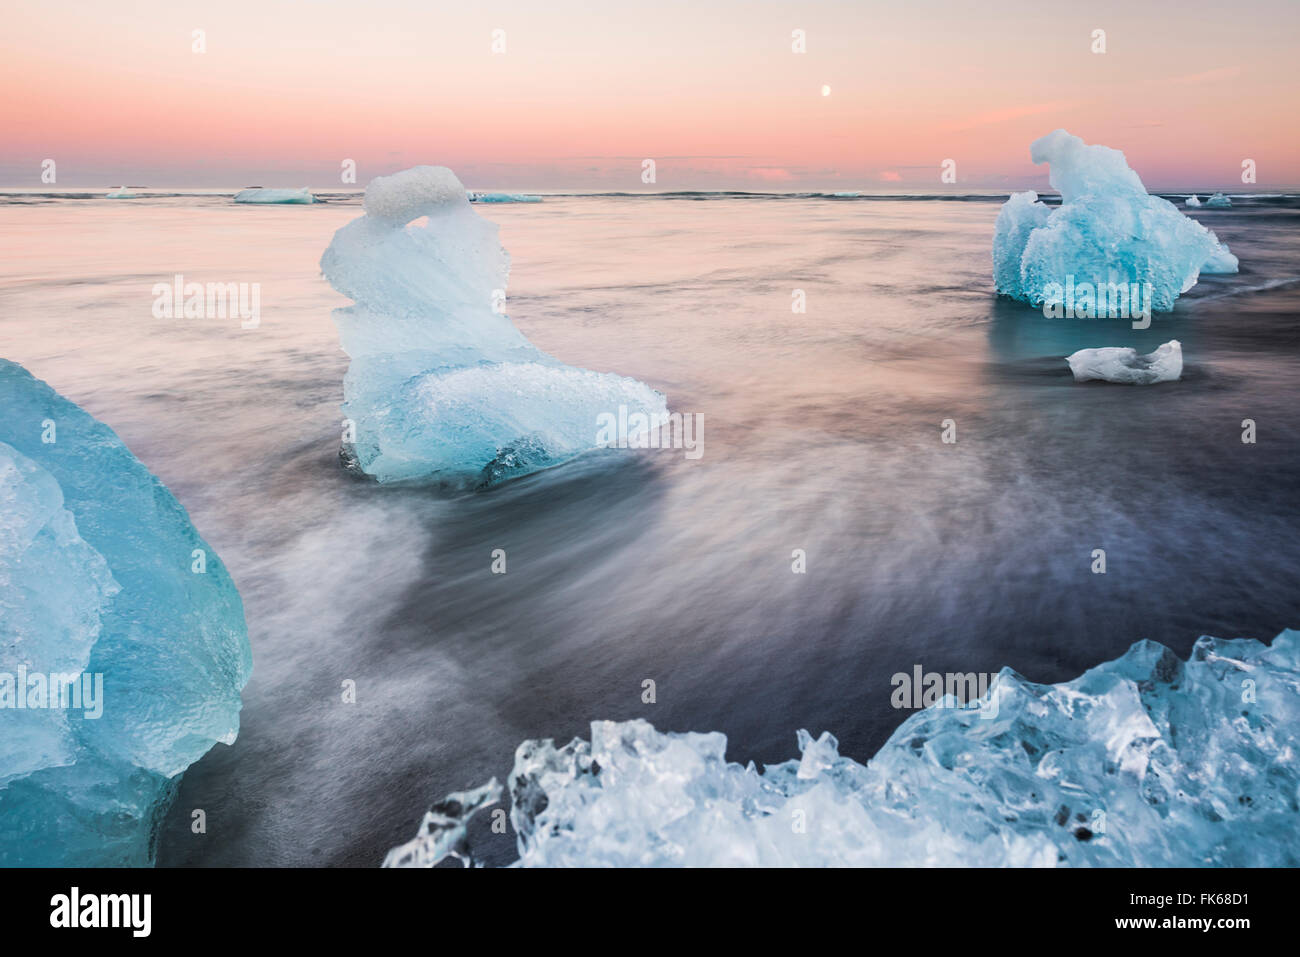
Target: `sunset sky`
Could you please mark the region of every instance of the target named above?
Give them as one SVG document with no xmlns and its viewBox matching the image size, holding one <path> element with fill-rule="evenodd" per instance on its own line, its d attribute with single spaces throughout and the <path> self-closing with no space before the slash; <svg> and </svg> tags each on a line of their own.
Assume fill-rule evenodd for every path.
<svg viewBox="0 0 1300 957">
<path fill-rule="evenodd" d="M 338 187 L 342 160 L 356 160 L 359 180 L 421 163 L 451 166 L 469 187 L 553 190 L 736 189 L 939 190 L 942 160 L 956 160 L 958 188 L 1044 187 L 1047 173 L 1029 162 L 1029 142 L 1057 127 L 1123 150 L 1149 187 L 1259 189 L 1300 186 L 1299 72 L 1300 4 L 1292 0 L 1067 3 L 1054 0 L 869 2 L 749 0 L 439 2 L 427 0 L 208 0 L 137 0 L 127 5 L 75 0 L 5 0 L 0 45 L 0 186 L 39 188 L 42 159 L 56 160 L 59 187 L 118 185 L 237 187 L 248 185 Z M 1248 157 L 1257 163 L 1258 185 L 1242 186 L 1241 163 Z M 657 182 L 641 183 L 644 158 L 656 159 Z M 795 29 L 805 30 L 807 53 L 791 52 Z M 1091 52 L 1095 29 L 1105 29 L 1106 53 Z M 505 30 L 505 53 L 492 52 L 493 29 Z M 206 52 L 193 52 L 194 30 L 203 30 Z"/>
</svg>

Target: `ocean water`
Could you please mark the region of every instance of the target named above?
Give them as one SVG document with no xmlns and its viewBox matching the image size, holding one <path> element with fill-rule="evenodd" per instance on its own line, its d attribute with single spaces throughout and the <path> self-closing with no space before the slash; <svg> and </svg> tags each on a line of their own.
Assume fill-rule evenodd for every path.
<svg viewBox="0 0 1300 957">
<path fill-rule="evenodd" d="M 1034 681 L 1063 681 L 1149 637 L 1185 656 L 1199 634 L 1266 639 L 1300 623 L 1300 424 L 1300 200 L 1265 196 L 1195 213 L 1242 261 L 1240 275 L 1207 278 L 1143 332 L 1123 320 L 1054 320 L 992 294 L 990 243 L 999 200 L 991 197 L 548 196 L 543 203 L 482 205 L 513 259 L 508 312 L 533 343 L 575 366 L 635 376 L 667 394 L 672 409 L 704 415 L 704 455 L 696 461 L 673 449 L 601 453 L 482 494 L 380 487 L 343 472 L 338 461 L 344 357 L 328 312 L 347 303 L 320 278 L 317 263 L 334 230 L 361 212 L 354 196 L 310 206 L 248 207 L 214 194 L 108 200 L 0 195 L 0 350 L 109 425 L 172 490 L 233 574 L 245 604 L 255 663 L 236 745 L 217 748 L 188 771 L 158 841 L 160 865 L 374 864 L 411 833 L 430 800 L 507 772 L 519 740 L 585 734 L 591 719 L 647 718 L 662 730 L 723 730 L 732 760 L 780 761 L 794 753 L 794 730 L 833 731 L 844 753 L 865 761 L 907 714 L 890 705 L 895 672 L 994 672 L 1007 664 Z M 1148 388 L 1074 383 L 1063 357 L 1082 347 L 1132 346 L 1145 353 L 1173 337 L 1183 342 L 1184 380 Z M 179 272 L 190 282 L 260 282 L 261 321 L 154 318 L 152 287 Z M 485 835 L 487 859 L 514 857 L 509 837 Z M 190 833 L 193 809 L 207 812 L 207 834 Z M 1107 574 L 1091 573 L 1095 548 L 1106 549 Z M 507 551 L 507 574 L 490 572 L 496 548 Z M 807 574 L 791 573 L 793 550 L 806 551 Z M 957 443 L 940 442 L 943 420 L 956 422 Z M 1245 418 L 1256 421 L 1257 443 L 1241 443 Z M 341 702 L 342 682 L 356 682 L 356 704 Z M 805 291 L 806 313 L 791 312 L 794 289 Z M 655 681 L 656 703 L 642 702 L 644 680 Z"/>
</svg>

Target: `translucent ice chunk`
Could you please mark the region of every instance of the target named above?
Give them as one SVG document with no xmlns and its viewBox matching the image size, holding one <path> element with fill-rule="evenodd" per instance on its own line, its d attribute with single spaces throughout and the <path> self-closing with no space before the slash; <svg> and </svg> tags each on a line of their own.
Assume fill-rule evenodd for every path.
<svg viewBox="0 0 1300 957">
<path fill-rule="evenodd" d="M 1063 197 L 1059 208 L 1052 209 L 1040 203 L 1033 192 L 1012 195 L 998 215 L 993 244 L 995 286 L 1000 293 L 1038 305 L 1051 298 L 1051 290 L 1074 284 L 1149 286 L 1152 310 L 1169 311 L 1180 294 L 1192 288 L 1201 272 L 1236 272 L 1237 260 L 1213 234 L 1165 200 L 1149 194 L 1120 151 L 1089 144 L 1063 130 L 1057 130 L 1031 144 L 1033 162 L 1050 164 L 1050 181 Z"/>
<path fill-rule="evenodd" d="M 343 347 L 352 360 L 344 382 L 344 413 L 351 427 L 342 451 L 348 464 L 382 481 L 428 481 L 458 485 L 488 485 L 555 465 L 602 444 L 598 426 L 601 414 L 667 415 L 665 397 L 637 380 L 568 366 L 535 348 L 516 328 L 503 311 L 509 259 L 497 240 L 497 227 L 474 212 L 463 187 L 449 169 L 425 166 L 373 180 L 364 193 L 365 214 L 337 231 L 320 264 L 331 284 L 356 304 L 333 312 Z M 407 224 L 427 216 L 427 225 Z"/>
<path fill-rule="evenodd" d="M 152 863 L 157 829 L 184 770 L 218 741 L 232 743 L 237 733 L 241 691 L 252 666 L 240 597 L 220 559 L 196 532 L 184 510 L 108 428 L 11 362 L 0 360 L 0 866 L 145 865 Z"/>
</svg>

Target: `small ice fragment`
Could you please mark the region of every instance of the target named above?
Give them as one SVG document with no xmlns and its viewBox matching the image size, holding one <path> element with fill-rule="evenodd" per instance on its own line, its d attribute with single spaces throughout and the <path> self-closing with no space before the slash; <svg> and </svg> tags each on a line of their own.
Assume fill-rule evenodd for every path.
<svg viewBox="0 0 1300 957">
<path fill-rule="evenodd" d="M 1181 346 L 1178 340 L 1171 340 L 1147 355 L 1139 355 L 1135 349 L 1126 347 L 1109 347 L 1079 350 L 1068 357 L 1067 361 L 1077 381 L 1099 380 L 1127 384 L 1150 384 L 1179 380 L 1183 364 Z"/>
<path fill-rule="evenodd" d="M 1202 205 L 1197 195 L 1193 194 L 1188 196 L 1185 202 L 1185 206 L 1194 208 Z"/>
<path fill-rule="evenodd" d="M 1206 202 L 1204 206 L 1214 208 L 1230 208 L 1232 205 L 1231 198 L 1220 192 L 1215 192 Z"/>
<path fill-rule="evenodd" d="M 389 851 L 381 866 L 385 868 L 412 868 L 431 867 L 447 857 L 456 857 L 467 867 L 474 865 L 468 847 L 467 828 L 468 822 L 478 811 L 499 801 L 502 795 L 502 788 L 493 777 L 487 784 L 470 791 L 452 793 L 432 807 L 425 815 L 415 838 Z"/>
</svg>

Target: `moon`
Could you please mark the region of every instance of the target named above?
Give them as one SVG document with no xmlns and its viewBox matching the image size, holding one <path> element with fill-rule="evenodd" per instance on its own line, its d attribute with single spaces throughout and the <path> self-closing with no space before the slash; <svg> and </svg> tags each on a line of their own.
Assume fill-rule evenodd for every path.
<svg viewBox="0 0 1300 957">
<path fill-rule="evenodd" d="M 831 87 L 828 85 L 823 85 L 821 88 L 821 93 L 823 97 L 829 96 L 831 92 Z"/>
</svg>

